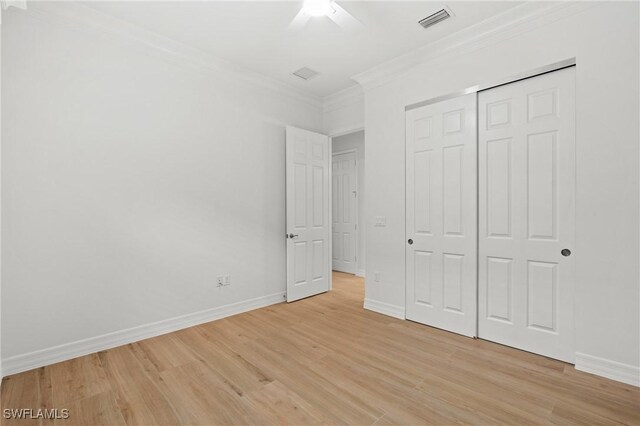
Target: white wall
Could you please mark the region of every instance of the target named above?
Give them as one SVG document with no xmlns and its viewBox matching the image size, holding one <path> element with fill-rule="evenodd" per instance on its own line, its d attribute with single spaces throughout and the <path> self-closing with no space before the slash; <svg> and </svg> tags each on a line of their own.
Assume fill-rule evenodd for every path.
<svg viewBox="0 0 640 426">
<path fill-rule="evenodd" d="M 30 4 L 30 11 L 5 11 L 2 29 L 3 64 L 2 199 L 2 358 L 14 360 L 27 353 L 257 297 L 278 294 L 285 291 L 285 159 L 284 150 L 285 124 L 322 131 L 321 105 L 225 72 L 194 64 L 128 37 L 34 10 Z M 216 275 L 231 274 L 231 286 L 217 288 Z"/>
<path fill-rule="evenodd" d="M 327 97 L 323 101 L 323 132 L 330 136 L 335 136 L 350 133 L 364 128 L 364 95 L 362 89 L 358 84 L 336 93 Z"/>
<path fill-rule="evenodd" d="M 366 221 L 367 217 L 365 214 L 365 200 L 366 196 L 365 185 L 365 149 L 364 142 L 365 138 L 364 131 L 355 132 L 332 138 L 332 152 L 336 152 L 355 149 L 357 150 L 357 161 L 358 203 L 358 244 L 357 248 L 358 268 L 357 275 L 364 276 L 366 267 L 365 259 L 366 253 L 365 247 Z"/>
<path fill-rule="evenodd" d="M 576 246 L 574 250 L 577 268 L 576 305 L 576 351 L 606 365 L 618 366 L 631 376 L 639 371 L 640 360 L 639 209 L 639 18 L 638 3 L 606 3 L 535 21 L 524 31 L 512 31 L 499 40 L 484 43 L 476 41 L 416 66 L 385 82 L 376 83 L 372 79 L 365 88 L 365 119 L 367 170 L 365 179 L 367 187 L 376 189 L 367 193 L 367 274 L 370 278 L 374 269 L 381 272 L 381 282 L 366 279 L 366 299 L 404 309 L 405 292 L 405 173 L 404 106 L 410 104 L 529 70 L 572 57 L 576 57 L 577 113 L 577 188 Z M 386 215 L 387 227 L 372 227 L 372 216 Z"/>
</svg>

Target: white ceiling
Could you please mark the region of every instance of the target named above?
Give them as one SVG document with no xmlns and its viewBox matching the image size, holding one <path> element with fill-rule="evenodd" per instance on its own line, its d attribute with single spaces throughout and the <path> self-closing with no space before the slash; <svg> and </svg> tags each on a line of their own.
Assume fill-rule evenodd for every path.
<svg viewBox="0 0 640 426">
<path fill-rule="evenodd" d="M 302 6 L 302 1 L 180 1 L 142 1 L 138 2 L 109 1 L 84 3 L 88 6 L 130 23 L 198 49 L 251 70 L 290 84 L 309 93 L 323 97 L 354 85 L 350 77 L 410 51 L 517 6 L 521 2 L 498 2 L 476 1 L 461 2 L 417 1 L 406 2 L 402 1 L 337 1 L 340 5 L 364 24 L 364 29 L 356 33 L 348 33 L 326 17 L 312 18 L 302 30 L 292 31 L 286 28 Z M 425 30 L 416 22 L 447 5 L 456 16 Z M 304 66 L 317 70 L 320 75 L 306 82 L 290 74 Z"/>
</svg>

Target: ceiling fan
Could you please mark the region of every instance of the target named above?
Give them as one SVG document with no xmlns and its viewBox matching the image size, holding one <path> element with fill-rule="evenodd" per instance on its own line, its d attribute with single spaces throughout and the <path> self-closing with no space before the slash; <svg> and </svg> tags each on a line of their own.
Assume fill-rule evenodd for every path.
<svg viewBox="0 0 640 426">
<path fill-rule="evenodd" d="M 337 4 L 335 0 L 304 0 L 302 8 L 289 25 L 289 29 L 297 30 L 303 28 L 311 18 L 326 17 L 330 19 L 342 28 L 351 31 L 359 30 L 364 26 L 347 11 Z"/>
</svg>

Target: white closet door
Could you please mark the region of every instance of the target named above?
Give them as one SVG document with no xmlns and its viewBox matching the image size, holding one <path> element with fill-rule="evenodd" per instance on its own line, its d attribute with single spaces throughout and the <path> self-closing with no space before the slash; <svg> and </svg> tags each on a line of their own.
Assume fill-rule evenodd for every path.
<svg viewBox="0 0 640 426">
<path fill-rule="evenodd" d="M 353 151 L 332 155 L 332 161 L 332 242 L 333 246 L 332 253 L 332 270 L 355 274 L 357 270 L 356 252 L 357 244 L 357 207 L 356 200 L 357 192 L 356 181 L 357 177 L 356 166 L 356 153 Z"/>
<path fill-rule="evenodd" d="M 569 68 L 480 92 L 479 100 L 479 337 L 565 361 L 574 362 L 574 257 L 569 252 L 574 246 L 575 192 L 575 95 L 574 68 Z"/>
<path fill-rule="evenodd" d="M 475 336 L 477 327 L 477 189 L 476 94 L 471 94 L 408 111 L 406 119 L 406 318 L 432 326 L 469 336 Z"/>
</svg>

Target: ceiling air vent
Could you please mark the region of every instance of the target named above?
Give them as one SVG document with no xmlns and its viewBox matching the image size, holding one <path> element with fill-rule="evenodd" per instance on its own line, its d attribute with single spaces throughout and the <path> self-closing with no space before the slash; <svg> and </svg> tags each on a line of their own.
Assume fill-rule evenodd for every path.
<svg viewBox="0 0 640 426">
<path fill-rule="evenodd" d="M 306 67 L 303 67 L 292 73 L 294 75 L 304 80 L 308 80 L 320 74 L 316 71 Z"/>
<path fill-rule="evenodd" d="M 419 23 L 423 28 L 427 28 L 436 24 L 452 16 L 452 15 L 447 9 L 442 9 L 419 21 Z"/>
</svg>

